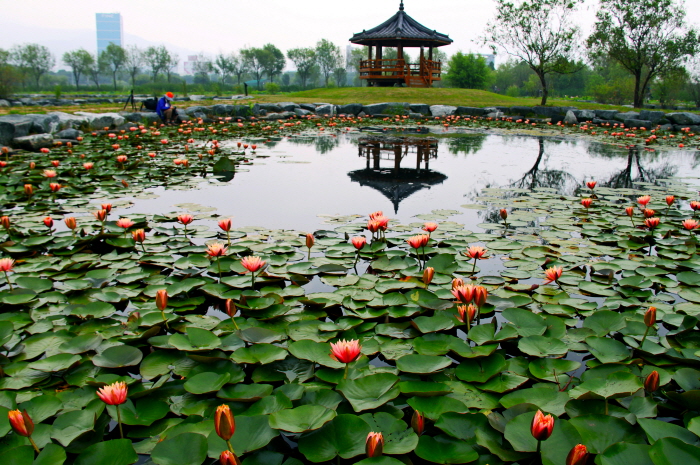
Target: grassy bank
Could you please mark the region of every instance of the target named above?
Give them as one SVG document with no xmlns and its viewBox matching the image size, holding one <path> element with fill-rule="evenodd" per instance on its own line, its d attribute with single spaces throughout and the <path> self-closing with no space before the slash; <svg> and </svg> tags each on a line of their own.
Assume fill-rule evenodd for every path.
<svg viewBox="0 0 700 465">
<path fill-rule="evenodd" d="M 442 104 L 447 105 L 476 107 L 499 106 L 532 106 L 539 105 L 541 99 L 511 97 L 482 90 L 445 88 L 387 88 L 345 87 L 343 88 L 321 88 L 300 92 L 271 95 L 255 95 L 246 100 L 224 101 L 205 100 L 194 102 L 177 102 L 177 106 L 183 108 L 196 105 L 211 105 L 217 103 L 247 104 L 251 102 L 266 103 L 284 102 L 307 103 L 322 102 L 336 104 L 356 103 L 367 104 L 387 102 L 399 102 L 422 103 L 430 105 Z M 0 107 L 0 114 L 14 114 L 43 113 L 53 111 L 71 112 L 78 111 L 103 112 L 114 112 L 123 110 L 123 104 L 87 104 L 87 105 L 44 107 Z M 583 102 L 566 99 L 553 99 L 548 100 L 548 106 L 570 106 L 582 109 L 612 109 L 629 112 L 630 107 Z"/>
</svg>

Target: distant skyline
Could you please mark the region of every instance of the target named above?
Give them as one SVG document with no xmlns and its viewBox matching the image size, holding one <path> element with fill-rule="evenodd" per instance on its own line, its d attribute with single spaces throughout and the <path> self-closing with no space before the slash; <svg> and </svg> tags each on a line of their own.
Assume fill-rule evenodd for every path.
<svg viewBox="0 0 700 465">
<path fill-rule="evenodd" d="M 258 47 L 272 42 L 283 51 L 298 47 L 312 47 L 322 38 L 329 39 L 344 49 L 353 33 L 374 27 L 388 19 L 398 10 L 400 0 L 355 0 L 344 2 L 321 0 L 305 0 L 294 2 L 286 0 L 249 1 L 231 0 L 209 0 L 198 2 L 179 0 L 68 0 L 59 2 L 54 0 L 0 0 L 3 14 L 0 18 L 0 48 L 7 49 L 17 44 L 32 42 L 47 46 L 56 56 L 59 68 L 63 52 L 81 47 L 96 53 L 95 13 L 120 13 L 123 21 L 124 45 L 150 46 L 162 44 L 178 54 L 182 64 L 187 55 L 227 53 L 246 47 Z M 495 2 L 488 0 L 405 0 L 405 10 L 410 16 L 430 28 L 449 35 L 455 43 L 441 49 L 449 55 L 458 52 L 490 53 L 490 48 L 478 42 L 487 22 L 495 16 Z M 577 16 L 584 35 L 590 33 L 598 1 L 588 0 Z M 686 2 L 686 22 L 700 27 L 700 1 Z M 497 63 L 503 63 L 508 58 L 501 52 L 497 57 Z"/>
</svg>

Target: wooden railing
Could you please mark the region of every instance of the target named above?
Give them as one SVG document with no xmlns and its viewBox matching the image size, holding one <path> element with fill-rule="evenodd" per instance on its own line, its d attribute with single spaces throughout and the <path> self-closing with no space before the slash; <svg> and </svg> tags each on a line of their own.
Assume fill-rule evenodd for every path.
<svg viewBox="0 0 700 465">
<path fill-rule="evenodd" d="M 409 77 L 421 77 L 429 82 L 436 81 L 441 79 L 441 62 L 423 59 L 419 63 L 411 64 L 402 59 L 374 59 L 370 60 L 362 60 L 360 63 L 360 79 L 399 79 Z"/>
</svg>

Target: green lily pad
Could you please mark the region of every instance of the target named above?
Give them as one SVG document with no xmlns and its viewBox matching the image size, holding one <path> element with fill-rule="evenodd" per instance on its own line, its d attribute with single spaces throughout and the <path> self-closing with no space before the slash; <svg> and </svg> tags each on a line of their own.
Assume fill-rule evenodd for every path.
<svg viewBox="0 0 700 465">
<path fill-rule="evenodd" d="M 286 409 L 271 414 L 269 422 L 271 427 L 277 429 L 297 433 L 302 433 L 318 429 L 337 416 L 335 411 L 318 405 L 304 405 L 293 409 Z"/>
</svg>

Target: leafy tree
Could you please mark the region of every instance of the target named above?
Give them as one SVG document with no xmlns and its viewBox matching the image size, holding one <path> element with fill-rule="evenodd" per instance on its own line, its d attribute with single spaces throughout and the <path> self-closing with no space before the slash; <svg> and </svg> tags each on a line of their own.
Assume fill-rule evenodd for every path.
<svg viewBox="0 0 700 465">
<path fill-rule="evenodd" d="M 236 76 L 237 80 L 237 85 L 241 85 L 242 76 L 249 72 L 249 64 L 242 53 L 236 54 L 232 53 L 230 56 L 231 64 L 231 70 L 232 74 Z"/>
<path fill-rule="evenodd" d="M 18 74 L 12 65 L 10 65 L 10 52 L 2 49 L 0 49 L 0 98 L 7 98 L 12 94 L 12 90 L 15 84 L 18 80 Z"/>
<path fill-rule="evenodd" d="M 49 72 L 55 66 L 55 58 L 47 47 L 39 44 L 22 44 L 24 45 L 15 46 L 10 53 L 11 60 L 19 69 L 22 74 L 30 74 L 35 80 L 37 88 L 39 88 L 41 76 Z"/>
<path fill-rule="evenodd" d="M 248 68 L 254 75 L 257 81 L 259 91 L 261 87 L 260 85 L 264 71 L 264 63 L 268 52 L 259 48 L 250 48 L 241 50 L 241 54 L 246 62 Z"/>
<path fill-rule="evenodd" d="M 607 56 L 619 63 L 635 78 L 633 105 L 636 109 L 642 107 L 645 94 L 649 85 L 655 77 L 665 75 L 680 68 L 688 57 L 693 56 L 698 49 L 700 38 L 693 28 L 685 30 L 685 10 L 682 4 L 677 4 L 672 0 L 637 0 L 629 2 L 620 2 L 616 0 L 601 0 L 593 33 L 586 41 L 592 56 Z"/>
<path fill-rule="evenodd" d="M 302 88 L 306 88 L 306 84 L 312 69 L 316 62 L 316 51 L 312 48 L 296 48 L 288 50 L 287 56 L 294 64 L 297 70 L 297 76 L 301 83 Z"/>
<path fill-rule="evenodd" d="M 333 72 L 334 78 L 338 87 L 342 87 L 346 85 L 347 83 L 347 71 L 345 67 L 337 67 Z"/>
<path fill-rule="evenodd" d="M 284 54 L 274 45 L 270 43 L 264 45 L 262 49 L 265 53 L 261 53 L 260 57 L 262 60 L 262 65 L 266 75 L 267 75 L 272 83 L 274 80 L 274 76 L 279 75 L 283 70 L 286 63 Z"/>
<path fill-rule="evenodd" d="M 83 48 L 65 53 L 62 58 L 64 64 L 72 69 L 73 76 L 75 81 L 76 90 L 79 90 L 79 83 L 81 74 L 85 73 L 94 62 L 93 56 Z"/>
<path fill-rule="evenodd" d="M 145 65 L 144 52 L 137 47 L 132 45 L 125 49 L 126 55 L 126 59 L 124 64 L 127 71 L 131 78 L 132 86 L 135 86 L 135 80 L 137 75 L 143 66 Z"/>
<path fill-rule="evenodd" d="M 700 56 L 696 55 L 690 62 L 687 69 L 689 76 L 687 88 L 696 106 L 700 107 Z"/>
<path fill-rule="evenodd" d="M 197 55 L 197 59 L 193 65 L 193 71 L 195 78 L 195 83 L 199 83 L 210 82 L 209 74 L 214 71 L 214 66 L 211 59 L 207 56 L 202 53 Z"/>
<path fill-rule="evenodd" d="M 317 43 L 315 51 L 317 58 L 317 62 L 324 77 L 324 81 L 326 86 L 328 85 L 329 78 L 335 69 L 344 65 L 340 48 L 326 39 L 323 39 Z"/>
<path fill-rule="evenodd" d="M 171 58 L 170 54 L 166 48 L 162 45 L 157 47 L 151 46 L 144 53 L 144 62 L 149 67 L 154 83 L 156 80 L 158 75 L 162 72 L 166 71 L 166 67 L 170 65 Z"/>
<path fill-rule="evenodd" d="M 449 63 L 449 70 L 446 77 L 452 86 L 461 88 L 476 89 L 483 89 L 487 84 L 491 75 L 491 71 L 484 57 L 470 53 L 466 54 L 459 51 L 450 58 Z"/>
<path fill-rule="evenodd" d="M 170 83 L 172 74 L 174 74 L 177 67 L 179 63 L 179 56 L 176 54 L 169 54 L 168 59 L 165 64 L 164 71 L 166 75 L 167 82 Z"/>
<path fill-rule="evenodd" d="M 127 59 L 127 55 L 124 49 L 120 46 L 113 43 L 110 43 L 104 51 L 99 55 L 98 60 L 101 61 L 105 70 L 109 70 L 112 76 L 114 90 L 117 90 L 117 74 L 124 65 Z"/>
<path fill-rule="evenodd" d="M 576 71 L 571 62 L 575 57 L 578 47 L 579 28 L 571 24 L 571 19 L 582 0 L 520 0 L 515 3 L 505 0 L 496 0 L 497 12 L 496 18 L 488 24 L 484 42 L 490 44 L 495 54 L 498 47 L 503 48 L 509 54 L 528 64 L 538 77 L 542 87 L 542 95 L 541 106 L 546 104 L 549 91 L 547 76 L 553 73 L 568 73 Z"/>
<path fill-rule="evenodd" d="M 89 67 L 87 68 L 86 73 L 88 74 L 99 91 L 100 87 L 99 80 L 100 75 L 104 73 L 105 71 L 104 67 L 105 63 L 97 59 L 91 54 L 92 61 Z"/>
<path fill-rule="evenodd" d="M 233 62 L 232 64 L 233 55 L 224 55 L 223 53 L 219 53 L 215 58 L 212 64 L 213 70 L 219 77 L 222 84 L 225 84 L 228 77 L 232 74 L 233 70 Z"/>
</svg>

